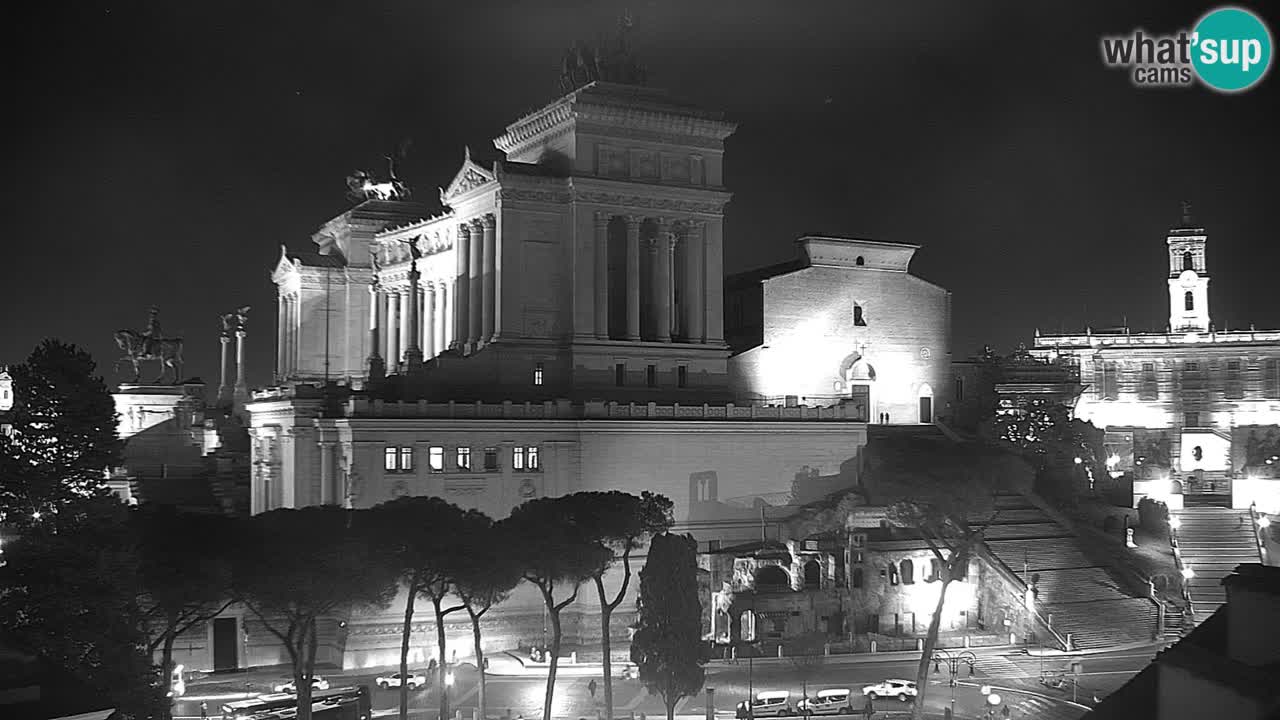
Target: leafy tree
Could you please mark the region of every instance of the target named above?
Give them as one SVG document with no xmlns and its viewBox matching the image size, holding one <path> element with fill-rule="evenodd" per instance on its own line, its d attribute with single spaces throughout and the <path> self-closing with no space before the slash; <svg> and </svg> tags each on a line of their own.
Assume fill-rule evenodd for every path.
<svg viewBox="0 0 1280 720">
<path fill-rule="evenodd" d="M 889 519 L 894 526 L 910 530 L 924 541 L 938 564 L 938 599 L 929 624 L 917 670 L 917 687 L 920 694 L 913 708 L 913 719 L 919 720 L 923 717 L 930 659 L 936 646 L 947 592 L 951 583 L 964 577 L 988 526 L 998 514 L 994 501 L 996 491 L 1025 491 L 1031 487 L 1035 472 L 1025 460 L 1000 448 L 974 443 L 954 443 L 943 438 L 898 436 L 878 439 L 876 444 L 868 446 L 868 476 L 864 480 L 872 490 L 875 503 L 890 506 Z"/>
<path fill-rule="evenodd" d="M 1057 402 L 1038 399 L 1029 402 L 1016 412 L 998 414 L 991 421 L 991 436 L 1002 445 L 1021 454 L 1037 472 L 1037 488 L 1048 496 L 1060 501 L 1069 501 L 1074 495 L 1071 479 L 1076 472 L 1084 472 L 1094 478 L 1105 476 L 1103 433 L 1091 424 L 1073 418 L 1071 409 Z"/>
<path fill-rule="evenodd" d="M 123 445 L 118 437 L 114 401 L 88 352 L 50 338 L 39 345 L 24 363 L 11 368 L 16 402 L 11 412 L 12 436 L 0 435 L 0 521 L 10 526 L 28 524 L 60 511 L 79 500 L 107 494 L 104 471 L 120 464 Z"/>
<path fill-rule="evenodd" d="M 524 579 L 538 588 L 544 600 L 552 630 L 550 663 L 544 701 L 543 718 L 551 718 L 555 683 L 562 640 L 561 611 L 576 599 L 582 584 L 592 577 L 610 551 L 594 538 L 580 516 L 581 505 L 569 495 L 555 498 L 541 498 L 529 501 L 517 507 L 510 516 L 501 522 L 502 532 L 511 538 L 512 549 Z M 572 587 L 571 595 L 562 600 L 555 600 L 556 587 L 565 585 Z"/>
<path fill-rule="evenodd" d="M 139 539 L 140 600 L 144 611 L 144 620 L 153 631 L 147 646 L 149 656 L 153 657 L 158 648 L 161 652 L 161 676 L 167 684 L 172 672 L 174 641 L 190 628 L 211 621 L 233 602 L 231 560 L 225 539 L 237 535 L 236 520 L 221 516 L 181 514 L 167 508 L 135 510 L 133 519 Z"/>
<path fill-rule="evenodd" d="M 512 545 L 503 534 L 503 526 L 492 522 L 489 518 L 481 516 L 469 524 L 463 534 L 466 541 L 468 562 L 462 565 L 455 577 L 455 592 L 462 601 L 471 621 L 475 656 L 479 677 L 477 702 L 481 719 L 486 717 L 486 662 L 482 647 L 480 621 L 489 609 L 505 600 L 522 579 L 521 568 L 511 550 Z"/>
<path fill-rule="evenodd" d="M 672 501 L 664 496 L 645 491 L 639 496 L 617 491 L 604 492 L 579 492 L 568 497 L 579 505 L 574 513 L 586 527 L 588 535 L 608 552 L 600 555 L 600 564 L 592 570 L 591 576 L 597 590 L 601 612 L 603 666 L 602 670 L 606 717 L 613 718 L 613 705 L 610 625 L 612 614 L 625 597 L 632 574 L 630 561 L 632 552 L 640 547 L 645 539 L 667 531 L 674 522 Z M 611 599 L 606 592 L 604 576 L 621 560 L 623 573 L 621 585 Z"/>
<path fill-rule="evenodd" d="M 164 693 L 147 650 L 144 614 L 137 600 L 140 592 L 136 538 L 128 523 L 128 509 L 113 496 L 77 500 L 74 513 L 65 510 L 6 536 L 5 564 L 0 572 L 0 627 L 17 648 L 33 653 L 53 667 L 65 670 L 95 695 L 115 705 L 125 718 L 151 718 L 164 713 Z"/>
<path fill-rule="evenodd" d="M 701 640 L 701 605 L 698 594 L 696 543 L 691 536 L 661 534 L 652 538 L 646 562 L 640 573 L 639 621 L 631 648 L 631 658 L 638 666 L 640 680 L 650 692 L 660 695 L 664 700 L 668 720 L 673 720 L 675 707 L 681 699 L 695 695 L 704 685 L 706 658 Z"/>
<path fill-rule="evenodd" d="M 438 497 L 415 496 L 398 498 L 380 505 L 372 510 L 379 529 L 380 540 L 408 593 L 403 624 L 400 669 L 402 677 L 408 675 L 408 654 L 416 599 L 422 594 L 431 599 L 434 611 L 440 661 L 437 668 L 441 718 L 448 716 L 448 694 L 444 690 L 447 671 L 444 617 L 467 606 L 463 603 L 447 608 L 443 606 L 454 587 L 455 579 L 463 567 L 474 562 L 468 542 L 473 526 L 492 523 L 487 516 L 473 510 L 464 510 Z M 408 715 L 408 686 L 402 682 L 400 686 L 400 716 L 403 720 Z"/>
<path fill-rule="evenodd" d="M 269 631 L 283 643 L 289 656 L 298 696 L 298 720 L 311 720 L 311 686 L 318 647 L 317 626 L 319 619 L 350 610 L 353 606 L 388 606 L 395 592 L 397 574 L 372 541 L 369 511 L 352 511 L 333 506 L 318 506 L 299 509 L 280 509 L 250 518 L 234 576 L 238 595 Z"/>
</svg>

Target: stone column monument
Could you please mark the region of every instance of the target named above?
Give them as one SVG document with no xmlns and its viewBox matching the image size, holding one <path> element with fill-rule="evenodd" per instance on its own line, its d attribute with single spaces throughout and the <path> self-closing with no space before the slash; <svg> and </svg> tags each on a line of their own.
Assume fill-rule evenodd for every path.
<svg viewBox="0 0 1280 720">
<path fill-rule="evenodd" d="M 234 314 L 229 313 L 221 316 L 222 326 L 219 339 L 221 351 L 220 360 L 220 382 L 216 399 L 216 405 L 220 407 L 230 404 L 231 400 L 230 388 L 228 384 L 228 354 L 231 335 L 234 330 Z"/>
</svg>

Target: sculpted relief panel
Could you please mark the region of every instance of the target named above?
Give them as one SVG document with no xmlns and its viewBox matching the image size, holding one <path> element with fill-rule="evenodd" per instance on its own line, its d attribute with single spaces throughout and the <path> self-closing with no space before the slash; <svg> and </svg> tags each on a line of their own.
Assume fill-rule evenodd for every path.
<svg viewBox="0 0 1280 720">
<path fill-rule="evenodd" d="M 625 152 L 619 149 L 601 145 L 598 149 L 598 162 L 597 171 L 599 175 L 625 176 L 627 173 Z"/>
<path fill-rule="evenodd" d="M 691 179 L 689 158 L 685 156 L 663 156 L 663 178 L 669 180 L 685 183 L 689 183 Z"/>
<path fill-rule="evenodd" d="M 651 151 L 639 150 L 635 150 L 632 155 L 634 174 L 636 178 L 655 179 L 659 179 L 658 164 L 658 153 Z"/>
</svg>

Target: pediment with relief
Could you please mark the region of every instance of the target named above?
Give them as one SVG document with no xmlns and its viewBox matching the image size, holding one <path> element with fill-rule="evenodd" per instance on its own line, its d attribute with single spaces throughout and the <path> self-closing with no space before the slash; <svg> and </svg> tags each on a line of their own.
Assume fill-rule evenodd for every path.
<svg viewBox="0 0 1280 720">
<path fill-rule="evenodd" d="M 482 185 L 495 181 L 496 177 L 492 172 L 481 167 L 472 160 L 468 148 L 465 153 L 464 160 L 462 166 L 449 185 L 441 194 L 441 200 L 447 204 L 447 201 L 466 193 Z"/>
</svg>

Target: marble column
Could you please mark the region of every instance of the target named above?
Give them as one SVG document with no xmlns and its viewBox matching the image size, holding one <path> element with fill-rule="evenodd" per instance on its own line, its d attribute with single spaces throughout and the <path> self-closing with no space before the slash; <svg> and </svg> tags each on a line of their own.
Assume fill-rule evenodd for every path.
<svg viewBox="0 0 1280 720">
<path fill-rule="evenodd" d="M 469 305 L 469 321 L 467 331 L 467 345 L 469 353 L 476 350 L 481 339 L 484 307 L 483 265 L 484 257 L 483 226 L 479 220 L 473 220 L 472 225 L 468 273 Z"/>
<path fill-rule="evenodd" d="M 287 301 L 286 296 L 281 293 L 278 296 L 278 329 L 276 375 L 276 380 L 279 381 L 285 377 L 286 371 L 285 363 L 287 340 Z"/>
<path fill-rule="evenodd" d="M 298 338 L 299 318 L 298 297 L 291 294 L 287 299 L 288 310 L 287 333 L 286 377 L 294 375 L 298 369 Z"/>
<path fill-rule="evenodd" d="M 422 370 L 423 356 L 420 336 L 422 323 L 420 311 L 421 311 L 420 273 L 416 266 L 416 260 L 411 260 L 409 274 L 409 285 L 405 293 L 404 301 L 408 309 L 404 318 L 405 336 L 404 362 L 407 372 L 417 372 Z"/>
<path fill-rule="evenodd" d="M 661 219 L 658 224 L 657 232 L 650 242 L 652 288 L 651 306 L 653 310 L 655 340 L 659 342 L 671 342 L 671 225 L 669 220 Z"/>
<path fill-rule="evenodd" d="M 233 393 L 233 397 L 237 404 L 242 406 L 248 399 L 248 392 L 245 374 L 245 341 L 247 333 L 243 326 L 236 329 L 236 379 Z"/>
<path fill-rule="evenodd" d="M 400 355 L 401 339 L 401 330 L 400 295 L 398 290 L 390 289 L 388 293 L 388 351 L 389 371 L 393 371 L 397 366 Z"/>
<path fill-rule="evenodd" d="M 334 442 L 322 439 L 319 443 L 320 449 L 320 470 L 319 505 L 337 504 L 339 500 L 335 481 Z"/>
<path fill-rule="evenodd" d="M 609 289 L 608 266 L 608 232 L 610 217 L 608 213 L 597 211 L 595 215 L 595 266 L 594 271 L 595 293 L 595 336 L 599 339 L 609 339 Z"/>
<path fill-rule="evenodd" d="M 483 297 L 482 324 L 480 340 L 485 343 L 490 342 L 494 336 L 496 324 L 496 290 L 497 268 L 496 243 L 496 219 L 494 215 L 486 214 L 481 218 L 483 237 L 483 268 L 482 287 Z"/>
<path fill-rule="evenodd" d="M 423 289 L 423 317 L 424 321 L 423 334 L 424 356 L 431 359 L 438 353 L 436 333 L 436 295 L 434 283 L 427 283 Z"/>
<path fill-rule="evenodd" d="M 685 316 L 684 324 L 685 334 L 690 342 L 700 343 L 704 341 L 705 334 L 704 244 L 703 240 L 704 224 L 700 221 L 690 221 L 687 227 L 685 254 L 687 277 L 683 299 Z"/>
<path fill-rule="evenodd" d="M 369 324 L 370 330 L 369 337 L 370 353 L 367 359 L 367 367 L 368 379 L 372 381 L 380 380 L 385 374 L 385 364 L 380 352 L 380 333 L 379 318 L 381 311 L 381 295 L 376 278 L 369 288 L 370 298 L 370 317 Z"/>
<path fill-rule="evenodd" d="M 217 397 L 217 404 L 222 405 L 227 401 L 229 393 L 229 389 L 227 381 L 228 375 L 228 370 L 227 366 L 229 358 L 229 350 L 230 338 L 224 330 L 219 338 L 221 346 L 220 365 L 220 382 Z"/>
<path fill-rule="evenodd" d="M 641 218 L 634 216 L 626 216 L 626 299 L 627 319 L 626 340 L 640 340 L 640 226 Z"/>
<path fill-rule="evenodd" d="M 408 288 L 398 288 L 398 309 L 397 318 L 398 340 L 398 351 L 396 357 L 397 362 L 403 362 L 406 352 L 410 349 L 411 333 L 411 317 L 413 297 Z"/>
<path fill-rule="evenodd" d="M 466 224 L 462 224 L 458 226 L 457 240 L 455 244 L 456 274 L 453 302 L 454 315 L 451 330 L 450 347 L 461 347 L 465 345 L 470 325 L 469 313 L 470 309 L 469 270 L 471 239 L 470 227 Z"/>
<path fill-rule="evenodd" d="M 437 341 L 438 352 L 442 353 L 452 346 L 453 340 L 452 316 L 453 294 L 449 281 L 443 281 L 437 284 L 438 299 L 437 306 Z"/>
</svg>

